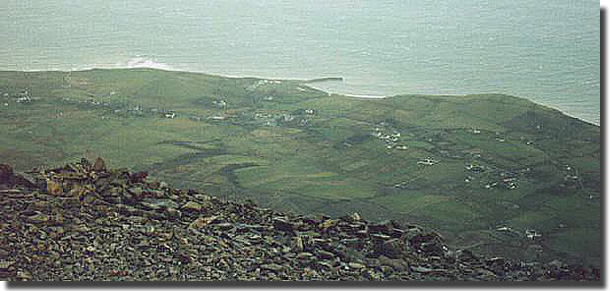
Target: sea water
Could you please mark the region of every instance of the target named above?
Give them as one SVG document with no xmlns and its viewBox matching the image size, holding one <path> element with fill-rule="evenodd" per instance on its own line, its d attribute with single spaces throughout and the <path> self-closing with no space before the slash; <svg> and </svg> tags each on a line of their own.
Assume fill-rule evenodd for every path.
<svg viewBox="0 0 610 291">
<path fill-rule="evenodd" d="M 484 0 L 453 0 L 439 1 L 417 0 L 257 0 L 139 1 L 131 0 L 3 0 L 0 4 L 0 70 L 75 70 L 96 67 L 155 67 L 163 69 L 195 71 L 221 75 L 306 79 L 324 77 L 343 77 L 344 81 L 318 84 L 323 90 L 347 94 L 382 96 L 407 93 L 438 94 L 505 93 L 523 97 L 557 108 L 570 115 L 598 124 L 600 120 L 600 47 L 599 3 L 595 1 L 553 0 Z"/>
</svg>

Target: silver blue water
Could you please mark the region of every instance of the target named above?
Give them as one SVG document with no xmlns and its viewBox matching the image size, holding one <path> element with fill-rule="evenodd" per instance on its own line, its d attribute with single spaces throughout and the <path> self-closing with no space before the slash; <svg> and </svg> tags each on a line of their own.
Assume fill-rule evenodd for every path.
<svg viewBox="0 0 610 291">
<path fill-rule="evenodd" d="M 388 95 L 404 93 L 457 94 L 496 92 L 521 96 L 559 109 L 570 115 L 598 124 L 600 120 L 600 9 L 597 1 L 551 0 L 497 0 L 493 1 L 465 0 L 430 1 L 420 0 L 258 0 L 141 1 L 131 0 L 3 0 L 0 4 L 0 70 L 66 70 L 96 67 L 129 67 L 146 66 L 236 76 L 254 76 L 270 78 L 311 78 L 342 75 L 344 82 L 320 84 L 330 92 L 371 95 Z"/>
</svg>

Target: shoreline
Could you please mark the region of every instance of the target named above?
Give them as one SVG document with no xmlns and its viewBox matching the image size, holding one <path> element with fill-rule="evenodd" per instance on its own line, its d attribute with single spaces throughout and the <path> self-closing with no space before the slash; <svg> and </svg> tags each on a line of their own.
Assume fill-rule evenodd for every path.
<svg viewBox="0 0 610 291">
<path fill-rule="evenodd" d="M 304 86 L 327 93 L 329 95 L 339 95 L 347 97 L 367 99 L 385 99 L 393 96 L 408 95 L 430 95 L 459 96 L 476 95 L 481 93 L 467 94 L 435 94 L 413 93 L 402 93 L 391 95 L 382 95 L 366 94 L 331 92 L 315 86 L 311 85 L 315 83 L 336 82 L 343 82 L 346 80 L 342 77 L 325 77 L 309 79 L 279 77 L 267 77 L 257 76 L 220 74 L 208 73 L 202 71 L 186 70 L 175 68 L 163 63 L 156 63 L 144 62 L 133 65 L 121 66 L 97 66 L 81 68 L 73 70 L 56 69 L 40 70 L 35 69 L 27 70 L 10 70 L 0 69 L 0 72 L 20 72 L 33 73 L 56 72 L 61 72 L 65 73 L 98 70 L 124 70 L 143 69 L 173 72 L 200 74 L 224 78 L 243 79 L 249 78 L 265 80 L 286 81 L 292 81 L 299 82 Z M 560 108 L 530 98 L 501 93 L 494 93 L 513 96 L 526 99 L 537 104 L 557 110 L 565 115 L 596 126 L 601 127 L 601 112 L 602 108 L 600 108 L 600 116 L 598 121 L 590 120 L 571 114 Z"/>
</svg>

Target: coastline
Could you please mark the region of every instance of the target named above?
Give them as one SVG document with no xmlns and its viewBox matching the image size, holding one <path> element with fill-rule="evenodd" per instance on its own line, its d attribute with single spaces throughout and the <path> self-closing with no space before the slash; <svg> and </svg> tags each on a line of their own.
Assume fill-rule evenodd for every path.
<svg viewBox="0 0 610 291">
<path fill-rule="evenodd" d="M 362 94 L 334 91 L 330 91 L 311 84 L 319 83 L 338 82 L 345 82 L 345 78 L 341 77 L 326 77 L 307 79 L 284 77 L 270 77 L 247 75 L 217 74 L 200 71 L 175 68 L 165 63 L 159 63 L 154 60 L 145 60 L 138 62 L 130 62 L 125 65 L 120 64 L 95 66 L 84 66 L 74 70 L 56 69 L 40 70 L 36 69 L 28 70 L 8 70 L 0 69 L 0 72 L 36 72 L 40 73 L 47 72 L 64 72 L 64 73 L 95 70 L 117 70 L 146 69 L 173 72 L 200 74 L 224 78 L 243 79 L 249 78 L 274 81 L 288 81 L 299 82 L 303 86 L 326 93 L 330 96 L 337 95 L 354 98 L 371 99 L 381 99 L 404 95 L 446 95 L 459 96 L 476 95 L 481 93 L 469 94 L 435 94 L 413 93 L 403 93 L 387 95 Z M 494 92 L 497 94 L 503 94 L 523 98 L 540 105 L 560 111 L 562 114 L 599 127 L 601 126 L 601 113 L 598 120 L 589 120 L 579 116 L 570 113 L 565 110 L 551 104 L 516 95 Z"/>
<path fill-rule="evenodd" d="M 415 218 L 418 223 L 440 227 L 451 244 L 470 246 L 475 239 L 459 236 L 464 231 L 475 231 L 485 237 L 486 231 L 495 229 L 497 220 L 519 219 L 521 212 L 503 212 L 525 205 L 532 199 L 565 201 L 564 197 L 555 197 L 555 186 L 566 182 L 565 175 L 576 176 L 567 191 L 578 190 L 558 211 L 586 217 L 585 221 L 575 220 L 573 227 L 585 234 L 586 244 L 596 248 L 599 234 L 592 229 L 590 222 L 597 222 L 591 209 L 599 199 L 598 177 L 600 128 L 534 103 L 525 98 L 496 94 L 465 95 L 398 95 L 381 100 L 335 95 L 307 88 L 299 81 L 273 81 L 262 79 L 232 79 L 203 74 L 173 72 L 144 68 L 119 70 L 93 70 L 72 73 L 50 72 L 27 73 L 13 72 L 1 73 L 4 103 L 2 109 L 6 123 L 18 125 L 4 128 L 8 143 L 4 143 L 2 151 L 13 153 L 6 159 L 17 168 L 27 170 L 34 164 L 56 164 L 88 154 L 111 157 L 112 163 L 148 171 L 183 188 L 200 188 L 223 197 L 256 197 L 262 203 L 299 211 L 307 208 L 338 217 L 353 209 L 376 219 Z M 412 198 L 433 202 L 448 196 L 451 202 L 413 211 Z M 563 243 L 563 235 L 552 241 L 571 254 L 579 250 L 569 244 L 573 236 L 569 229 L 562 233 L 571 238 Z M 479 225 L 461 225 L 455 221 L 468 221 L 480 208 L 493 210 L 481 215 Z M 554 220 L 535 228 L 548 234 L 562 221 Z M 22 152 L 43 153 L 61 149 L 61 154 L 50 156 L 42 154 L 24 160 Z M 198 177 L 202 165 L 212 165 L 213 176 Z M 232 174 L 233 164 L 243 165 L 251 168 Z M 526 215 L 539 209 L 546 211 L 543 204 L 523 210 Z M 427 180 L 405 186 L 424 173 Z M 522 233 L 528 225 L 510 224 Z M 473 166 L 483 166 L 486 171 L 472 170 Z M 447 206 L 458 212 L 442 212 Z M 508 198 L 505 203 L 496 203 L 498 198 Z M 82 144 L 75 145 L 70 140 L 83 140 Z M 476 206 L 466 202 L 479 199 Z M 287 186 L 297 191 L 284 192 Z M 14 152 L 15 143 L 21 151 Z M 441 215 L 428 218 L 429 213 Z"/>
</svg>

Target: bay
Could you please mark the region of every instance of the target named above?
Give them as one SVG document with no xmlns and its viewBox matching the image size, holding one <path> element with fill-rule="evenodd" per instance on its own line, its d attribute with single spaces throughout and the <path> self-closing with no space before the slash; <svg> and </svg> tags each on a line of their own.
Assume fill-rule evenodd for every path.
<svg viewBox="0 0 610 291">
<path fill-rule="evenodd" d="M 600 123 L 600 52 L 599 3 L 593 1 L 545 0 L 538 1 L 508 0 L 487 1 L 473 0 L 425 1 L 420 0 L 300 1 L 265 0 L 257 1 L 235 0 L 170 1 L 79 0 L 6 0 L 0 3 L 0 40 L 0 70 L 78 70 L 91 68 L 144 67 L 201 72 L 224 75 L 306 79 L 337 76 L 344 77 L 344 82 L 329 82 L 315 85 L 329 92 L 364 95 L 435 94 L 503 93 L 524 97 L 561 110 L 568 114 L 596 124 Z"/>
</svg>

